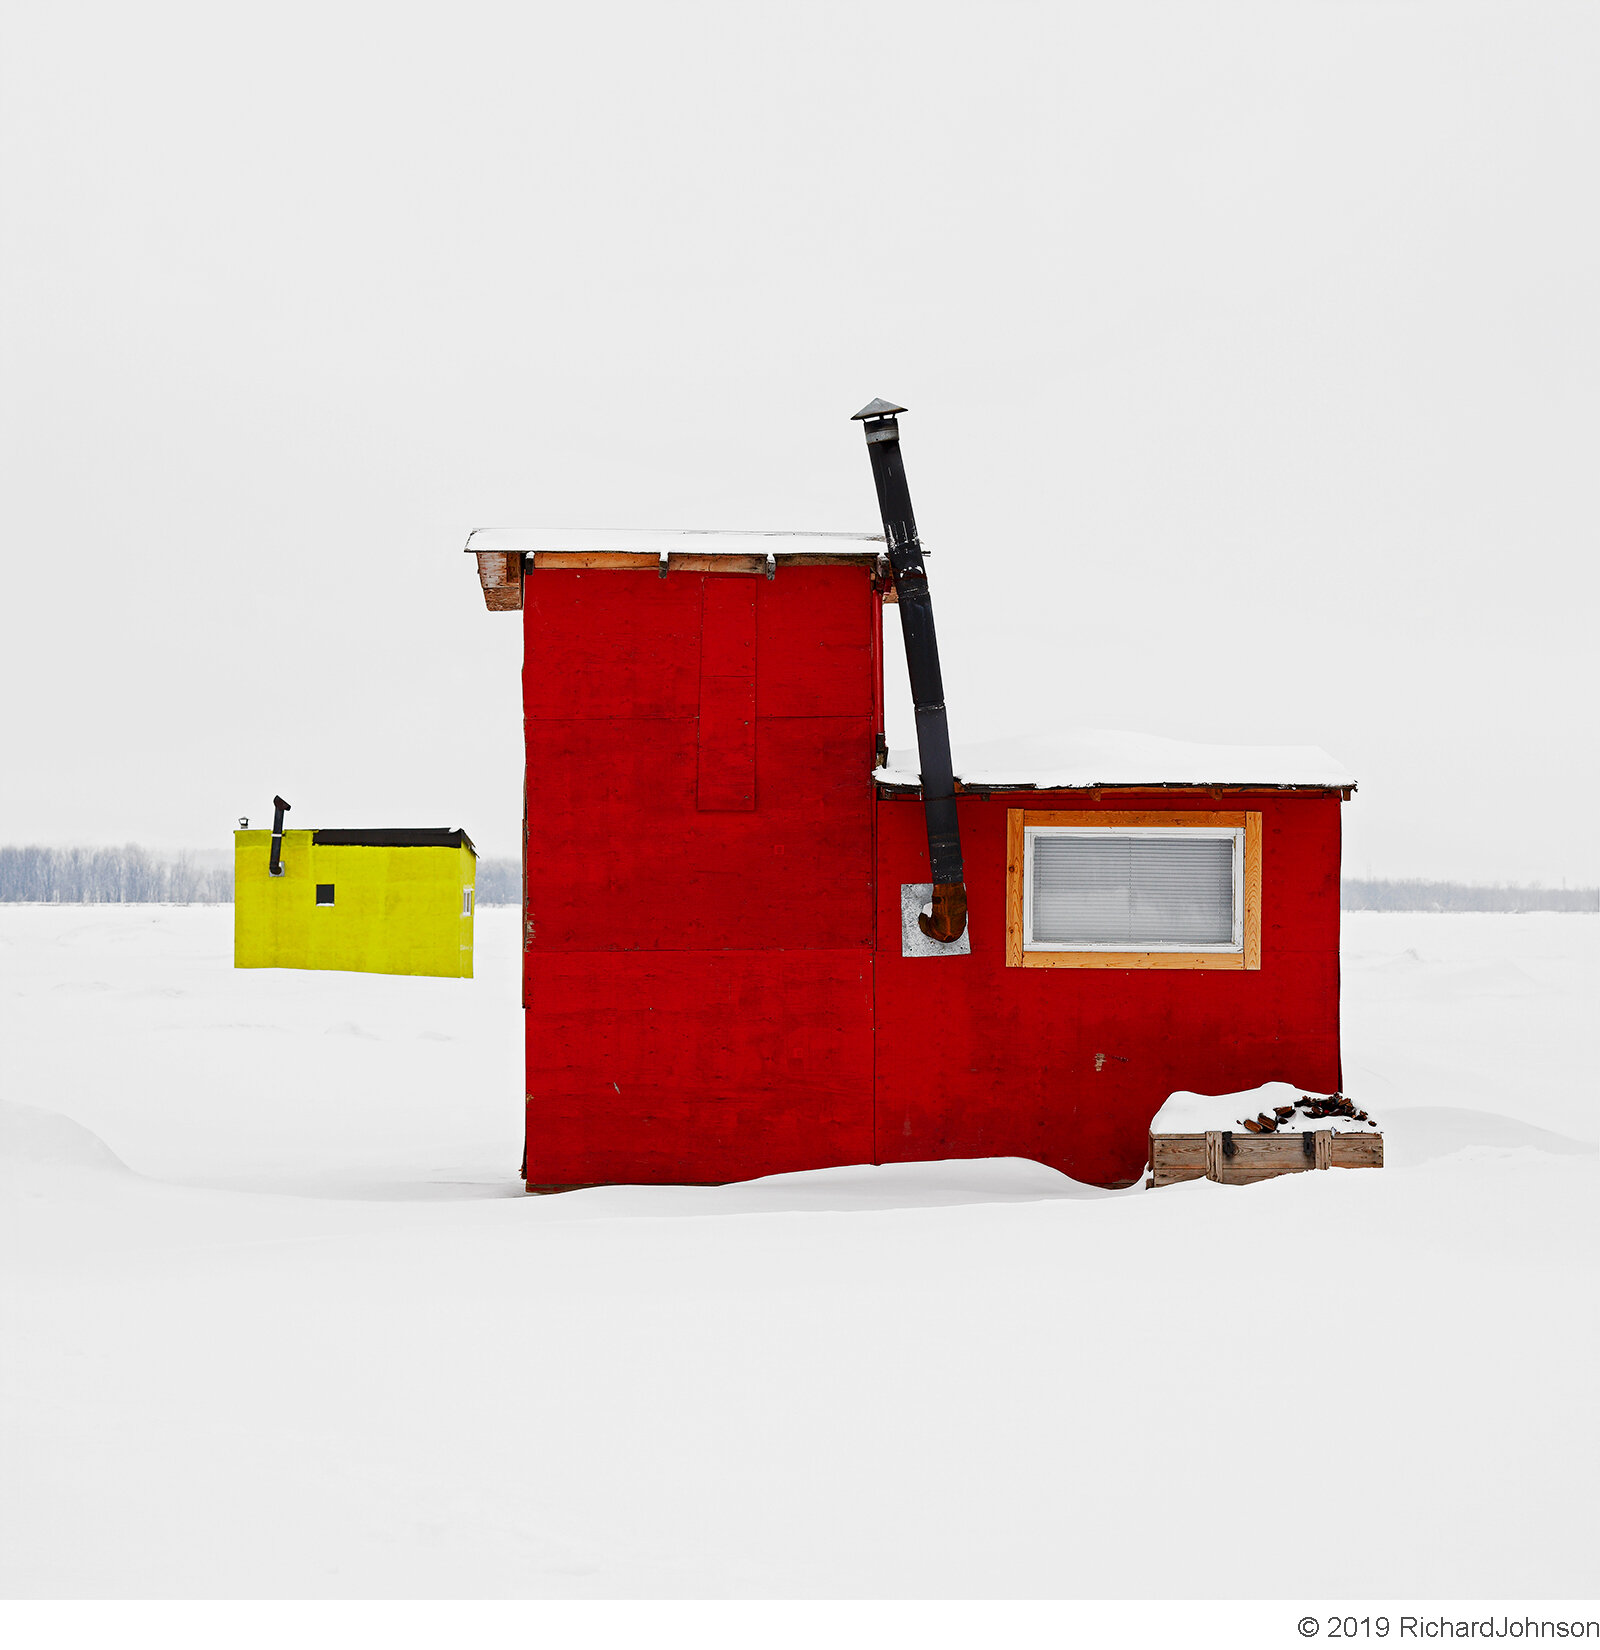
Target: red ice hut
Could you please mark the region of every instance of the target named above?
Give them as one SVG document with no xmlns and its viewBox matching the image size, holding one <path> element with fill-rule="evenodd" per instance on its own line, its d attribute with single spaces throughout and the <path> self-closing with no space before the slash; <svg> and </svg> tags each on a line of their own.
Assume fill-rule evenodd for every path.
<svg viewBox="0 0 1600 1650">
<path fill-rule="evenodd" d="M 898 407 L 875 401 L 862 414 L 885 534 L 479 531 L 469 539 L 489 609 L 522 611 L 525 641 L 524 999 L 526 1023 L 525 1178 L 531 1191 L 605 1182 L 716 1182 L 844 1164 L 1017 1154 L 1107 1187 L 1132 1183 L 1143 1171 L 1150 1119 L 1173 1090 L 1226 1093 L 1281 1079 L 1324 1093 L 1339 1088 L 1339 807 L 1354 785 L 1321 751 L 1211 747 L 1093 735 L 951 756 L 927 578 L 900 456 Z M 884 608 L 897 609 L 917 714 L 917 763 L 891 762 L 883 738 Z"/>
</svg>

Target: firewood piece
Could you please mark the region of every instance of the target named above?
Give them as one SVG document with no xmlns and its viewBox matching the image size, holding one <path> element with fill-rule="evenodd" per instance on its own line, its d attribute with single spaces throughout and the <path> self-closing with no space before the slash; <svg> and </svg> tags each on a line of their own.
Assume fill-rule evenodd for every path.
<svg viewBox="0 0 1600 1650">
<path fill-rule="evenodd" d="M 1287 1106 L 1278 1106 L 1274 1108 L 1275 1115 L 1280 1118 L 1286 1118 L 1292 1116 L 1295 1108 L 1292 1104 Z"/>
<path fill-rule="evenodd" d="M 1260 1125 L 1256 1120 L 1247 1118 L 1239 1120 L 1248 1131 L 1259 1134 L 1263 1132 Z"/>
</svg>

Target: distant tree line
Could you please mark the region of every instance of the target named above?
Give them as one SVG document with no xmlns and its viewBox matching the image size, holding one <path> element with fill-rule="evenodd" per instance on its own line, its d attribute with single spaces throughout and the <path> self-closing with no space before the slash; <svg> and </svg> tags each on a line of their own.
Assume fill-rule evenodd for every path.
<svg viewBox="0 0 1600 1650">
<path fill-rule="evenodd" d="M 1600 912 L 1600 888 L 1555 889 L 1538 886 L 1480 885 L 1417 879 L 1345 879 L 1341 886 L 1341 906 L 1347 910 L 1450 912 Z"/>
<path fill-rule="evenodd" d="M 103 903 L 231 903 L 233 896 L 232 868 L 216 855 L 159 854 L 135 845 L 105 848 L 0 847 L 0 903 L 98 904 Z M 1341 886 L 1341 905 L 1345 910 L 1520 912 L 1546 911 L 1600 912 L 1600 888 L 1554 889 L 1537 886 L 1481 885 L 1418 879 L 1345 878 Z M 521 899 L 521 864 L 516 858 L 484 858 L 477 864 L 476 899 L 480 906 L 517 906 Z"/>
<path fill-rule="evenodd" d="M 209 863 L 188 854 L 160 855 L 134 845 L 102 848 L 0 847 L 0 902 L 87 904 L 116 903 L 228 903 L 234 898 L 231 867 Z"/>
<path fill-rule="evenodd" d="M 233 869 L 217 855 L 163 854 L 134 845 L 97 848 L 59 848 L 39 846 L 0 846 L 0 903 L 96 904 L 109 903 L 212 904 L 233 902 Z M 521 867 L 517 859 L 482 859 L 477 868 L 476 897 L 478 905 L 519 905 L 521 897 Z"/>
<path fill-rule="evenodd" d="M 521 902 L 521 863 L 515 858 L 479 859 L 476 874 L 476 900 L 479 905 L 500 906 L 518 906 Z"/>
</svg>

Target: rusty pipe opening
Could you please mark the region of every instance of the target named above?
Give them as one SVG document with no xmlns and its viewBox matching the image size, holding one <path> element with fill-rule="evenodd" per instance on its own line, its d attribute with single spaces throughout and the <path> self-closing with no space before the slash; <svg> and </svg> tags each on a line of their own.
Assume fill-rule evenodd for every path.
<svg viewBox="0 0 1600 1650">
<path fill-rule="evenodd" d="M 966 928 L 968 905 L 967 892 L 963 883 L 941 883 L 933 885 L 931 912 L 918 914 L 918 927 L 925 936 L 942 944 L 950 944 L 960 939 Z"/>
</svg>

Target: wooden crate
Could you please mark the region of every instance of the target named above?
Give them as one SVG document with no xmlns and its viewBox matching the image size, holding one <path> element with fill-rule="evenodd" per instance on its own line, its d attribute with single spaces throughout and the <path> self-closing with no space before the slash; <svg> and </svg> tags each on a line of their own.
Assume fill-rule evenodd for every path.
<svg viewBox="0 0 1600 1650">
<path fill-rule="evenodd" d="M 1179 1134 L 1152 1134 L 1149 1138 L 1149 1188 L 1203 1178 L 1226 1184 L 1247 1184 L 1288 1173 L 1331 1168 L 1382 1168 L 1384 1161 L 1382 1133 L 1343 1134 L 1331 1129 L 1301 1133 L 1263 1134 L 1225 1131 Z"/>
</svg>

